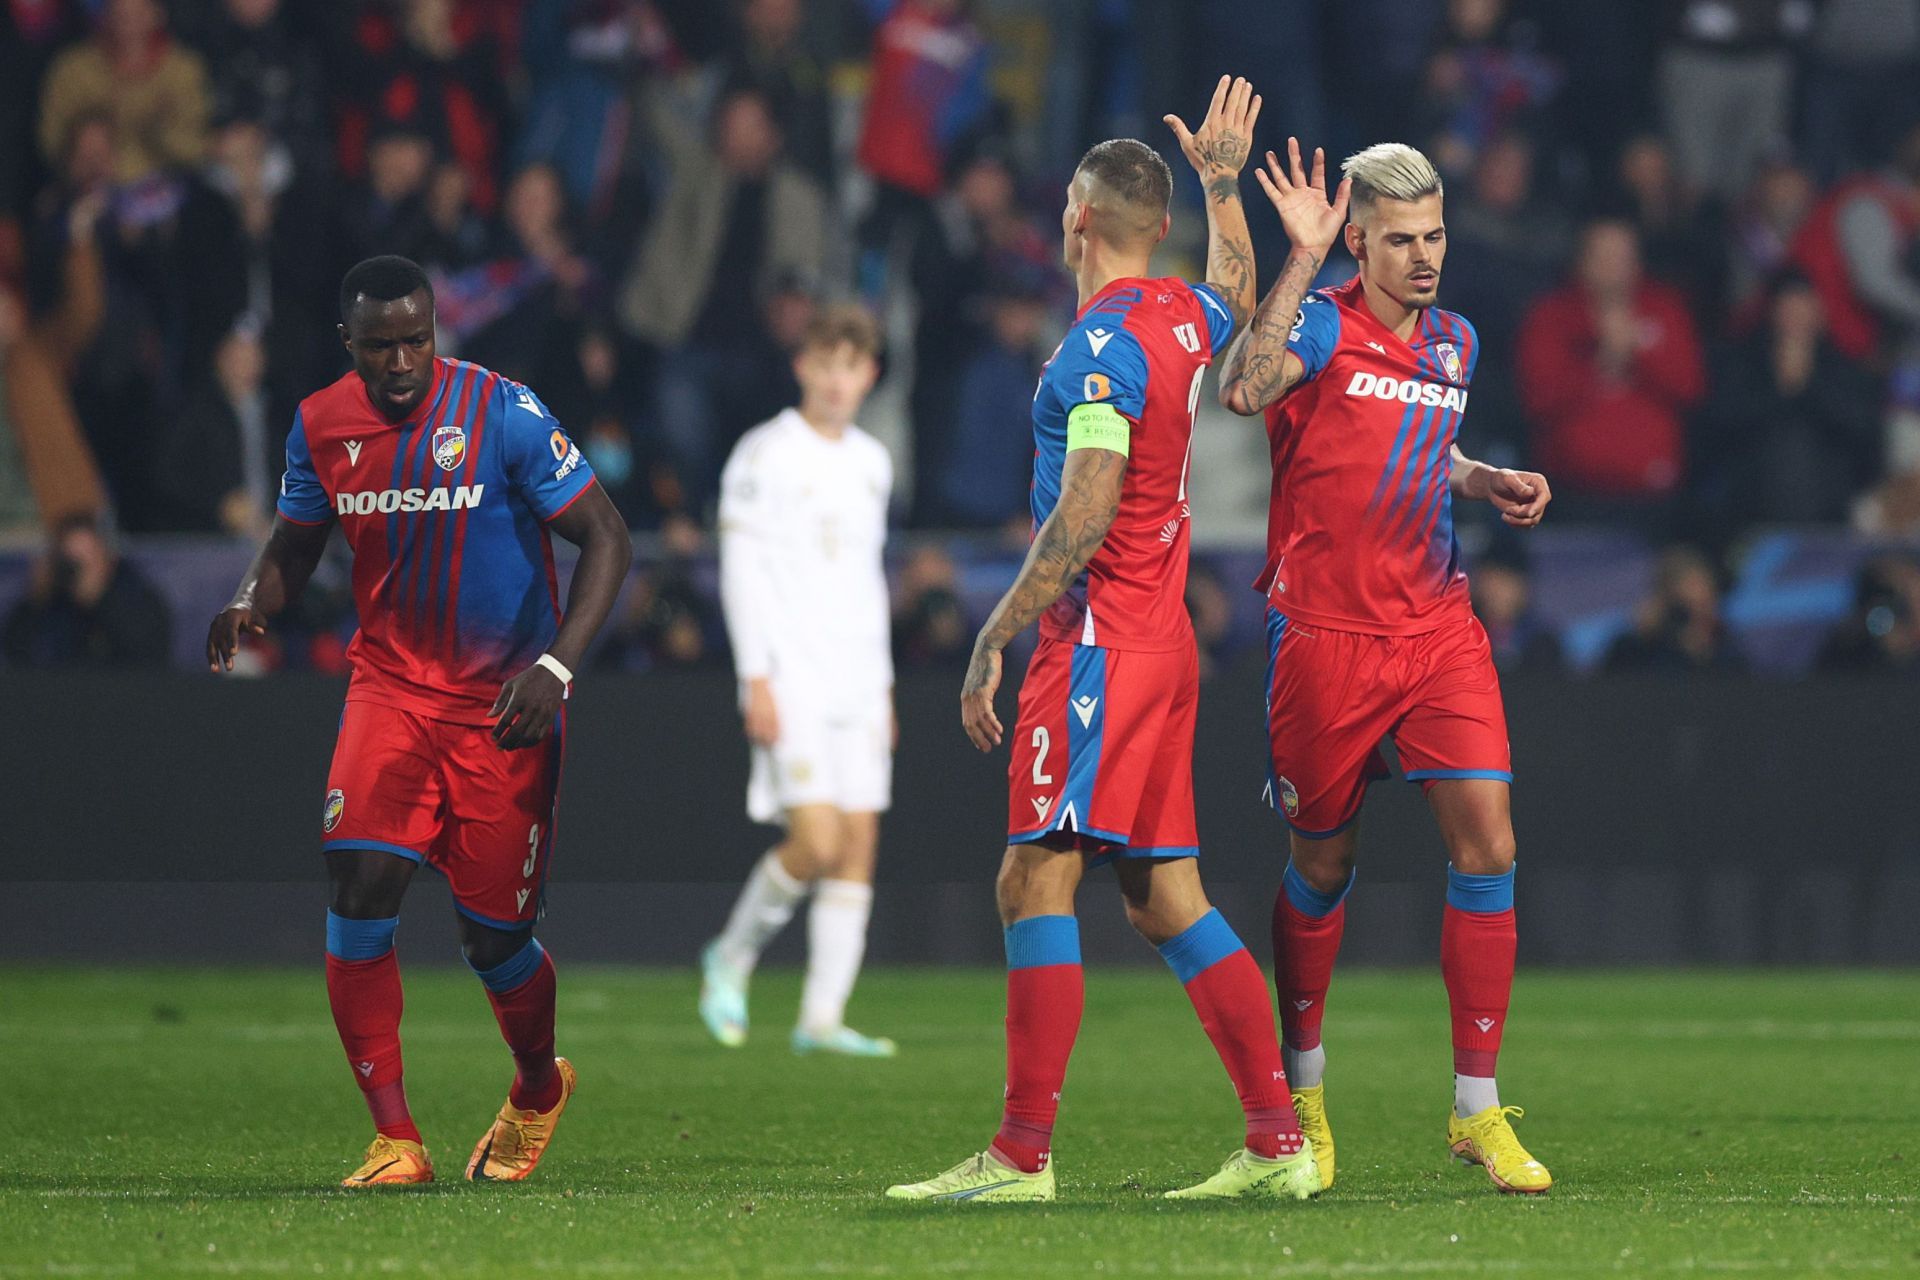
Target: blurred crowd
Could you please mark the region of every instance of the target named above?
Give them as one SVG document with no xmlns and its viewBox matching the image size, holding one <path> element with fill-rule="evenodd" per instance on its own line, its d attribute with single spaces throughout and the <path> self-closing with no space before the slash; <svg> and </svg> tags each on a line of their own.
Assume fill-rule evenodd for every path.
<svg viewBox="0 0 1920 1280">
<path fill-rule="evenodd" d="M 332 300 L 345 267 L 371 253 L 402 252 L 429 267 L 439 302 L 442 348 L 530 383 L 571 429 L 634 528 L 658 532 L 666 567 L 639 586 L 611 655 L 712 652 L 711 601 L 676 564 L 703 553 L 719 467 L 739 434 L 793 399 L 787 352 L 820 299 L 859 296 L 884 315 L 891 342 L 880 412 L 895 416 L 905 527 L 1001 531 L 1024 521 L 1031 387 L 1073 300 L 1057 264 L 1060 187 L 1087 143 L 1128 133 L 1173 151 L 1159 116 L 1197 111 L 1220 71 L 1248 74 L 1266 97 L 1259 147 L 1294 133 L 1336 157 L 1385 138 L 1425 147 L 1448 179 L 1445 304 L 1474 320 L 1485 344 L 1464 443 L 1476 455 L 1549 473 L 1557 520 L 1629 525 L 1669 551 L 1644 617 L 1611 664 L 1714 666 L 1724 645 L 1711 597 L 1750 529 L 1775 522 L 1849 525 L 1874 539 L 1920 537 L 1920 0 L 727 0 L 0 0 L 0 526 L 48 531 L 35 599 L 80 582 L 114 596 L 61 549 L 92 539 L 112 558 L 112 530 L 259 537 L 270 519 L 284 436 L 298 399 L 345 371 Z M 1524 558 L 1497 545 L 1479 572 L 1514 662 L 1546 652 L 1528 633 Z M 901 574 L 902 615 L 929 654 L 970 625 L 917 554 Z M 1893 559 L 1862 576 L 1860 629 L 1894 600 L 1910 632 L 1912 563 Z M 1163 269 L 1199 274 L 1199 191 L 1180 164 L 1182 209 Z M 1280 231 L 1249 183 L 1257 250 L 1277 263 Z M 1352 272 L 1336 254 L 1323 284 Z"/>
</svg>

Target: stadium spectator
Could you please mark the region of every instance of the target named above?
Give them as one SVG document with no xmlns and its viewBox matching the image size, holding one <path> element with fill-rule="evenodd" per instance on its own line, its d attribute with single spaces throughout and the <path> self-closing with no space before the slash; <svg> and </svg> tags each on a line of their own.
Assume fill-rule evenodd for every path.
<svg viewBox="0 0 1920 1280">
<path fill-rule="evenodd" d="M 1031 419 L 1034 386 L 1045 356 L 1040 346 L 1049 317 L 1042 285 L 1036 280 L 1014 276 L 995 285 L 985 304 L 988 319 L 984 338 L 962 367 L 949 431 L 941 438 L 921 432 L 920 447 L 936 449 L 937 507 L 931 503 L 933 519 L 945 527 L 1000 528 L 1011 522 L 1025 528 L 1030 520 L 1027 498 L 1034 449 Z"/>
<path fill-rule="evenodd" d="M 1702 415 L 1699 439 L 1703 472 L 1718 472 L 1732 513 L 1739 521 L 1836 522 L 1844 520 L 1851 500 L 1877 476 L 1881 451 L 1879 416 L 1881 389 L 1877 379 L 1837 351 L 1828 338 L 1819 296 L 1804 279 L 1789 278 L 1776 290 L 1766 327 L 1733 347 L 1721 361 Z"/>
<path fill-rule="evenodd" d="M 1732 645 L 1720 609 L 1720 586 L 1712 563 L 1694 547 L 1680 545 L 1665 550 L 1658 563 L 1654 590 L 1637 608 L 1632 629 L 1617 638 L 1608 650 L 1604 667 L 1611 672 L 1691 672 L 1739 670 L 1745 665 Z"/>
<path fill-rule="evenodd" d="M 1514 14 L 1508 0 L 1450 0 L 1447 6 L 1447 28 L 1425 71 L 1425 101 L 1421 108 L 1434 127 L 1432 154 L 1443 172 L 1462 173 L 1469 171 L 1485 146 L 1545 112 L 1564 80 L 1558 66 L 1539 46 L 1538 24 Z"/>
<path fill-rule="evenodd" d="M 9 145 L 0 149 L 0 229 L 9 218 L 24 214 L 34 194 L 44 186 L 51 172 L 51 155 L 44 155 L 40 148 L 13 141 L 34 138 L 44 75 L 56 55 L 84 33 L 81 7 L 77 0 L 39 0 L 35 2 L 0 5 L 0 138 L 9 139 Z"/>
<path fill-rule="evenodd" d="M 167 30 L 167 15 L 159 0 L 106 0 L 92 39 L 61 54 L 49 70 L 43 87 L 38 134 L 41 151 L 50 159 L 60 156 L 78 119 L 103 112 L 114 123 L 114 179 L 131 186 L 155 179 L 169 171 L 198 165 L 204 153 L 210 104 L 205 65 L 199 55 L 173 41 Z"/>
<path fill-rule="evenodd" d="M 211 118 L 217 121 L 244 118 L 257 121 L 263 130 L 306 168 L 324 166 L 328 119 L 320 56 L 311 26 L 302 27 L 298 11 L 279 0 L 221 0 L 201 6 L 201 21 L 188 25 L 183 14 L 182 35 L 205 58 L 210 77 Z"/>
<path fill-rule="evenodd" d="M 1750 332 L 1762 322 L 1771 299 L 1770 287 L 1789 266 L 1792 243 L 1813 206 L 1816 194 L 1809 172 L 1791 161 L 1777 156 L 1765 162 L 1733 210 L 1727 230 L 1727 300 L 1730 329 L 1737 334 Z"/>
<path fill-rule="evenodd" d="M 754 88 L 764 95 L 784 131 L 788 153 L 796 164 L 824 187 L 833 181 L 833 143 L 826 69 L 804 39 L 805 7 L 802 0 L 741 0 L 739 7 L 739 38 L 721 62 L 720 71 L 723 86 Z"/>
<path fill-rule="evenodd" d="M 169 506 L 168 528 L 185 531 L 224 532 L 254 544 L 267 537 L 283 464 L 283 448 L 291 407 L 273 405 L 267 389 L 267 355 L 255 325 L 234 328 L 217 348 L 212 376 L 196 388 L 158 447 L 156 460 L 157 482 Z"/>
<path fill-rule="evenodd" d="M 536 162 L 515 175 L 507 189 L 498 236 L 487 261 L 436 282 L 437 319 L 451 341 L 464 342 L 473 359 L 522 382 L 535 378 L 537 369 L 568 344 L 572 331 L 588 305 L 596 280 L 595 267 L 577 248 L 577 237 L 559 174 L 551 165 Z"/>
<path fill-rule="evenodd" d="M 602 670 L 644 671 L 669 667 L 692 668 L 712 666 L 719 660 L 709 639 L 714 613 L 711 602 L 700 593 L 678 565 L 639 567 L 626 586 L 624 601 L 594 662 Z"/>
<path fill-rule="evenodd" d="M 1724 220 L 1720 203 L 1701 200 L 1676 171 L 1671 146 L 1660 135 L 1646 134 L 1632 139 L 1621 152 L 1614 191 L 1600 202 L 1602 211 L 1626 218 L 1638 232 L 1642 259 L 1650 275 L 1680 289 L 1697 320 L 1702 317 L 1717 328 L 1724 311 L 1725 281 Z"/>
<path fill-rule="evenodd" d="M 972 649 L 974 627 L 959 594 L 957 565 L 946 551 L 933 543 L 921 543 L 911 551 L 900 568 L 894 592 L 892 637 L 896 667 L 963 667 Z"/>
<path fill-rule="evenodd" d="M 861 292 L 877 299 L 886 287 L 887 266 L 897 233 L 916 240 L 930 228 L 934 199 L 946 186 L 950 161 L 986 117 L 990 104 L 987 88 L 988 46 L 969 16 L 967 0 L 872 0 L 870 8 L 886 14 L 875 34 L 872 75 L 857 152 L 859 165 L 874 181 L 873 201 L 859 229 Z"/>
<path fill-rule="evenodd" d="M 26 314 L 23 301 L 11 290 L 0 288 L 0 535 L 12 534 L 32 527 L 36 522 L 38 511 L 11 411 L 8 394 L 8 369 L 14 350 L 26 334 Z"/>
<path fill-rule="evenodd" d="M 106 197 L 96 185 L 80 181 L 73 192 L 47 202 L 46 219 L 32 263 L 44 273 L 39 307 L 4 352 L 0 370 L 7 414 L 11 418 L 25 471 L 43 522 L 50 525 L 70 517 L 100 515 L 107 507 L 105 487 L 75 401 L 74 385 L 101 328 L 107 305 L 107 290 L 97 228 L 106 207 Z M 104 145 L 95 154 L 103 172 L 111 157 Z M 0 288 L 11 299 L 12 290 Z"/>
<path fill-rule="evenodd" d="M 1920 113 L 1920 4 L 1912 0 L 1822 0 L 1803 81 L 1804 111 L 1800 149 L 1824 184 L 1877 162 L 1888 139 L 1890 130 Z"/>
<path fill-rule="evenodd" d="M 0 639 L 8 664 L 18 667 L 111 667 L 158 666 L 166 661 L 170 643 L 170 619 L 166 603 L 138 570 L 122 559 L 90 517 L 72 517 L 56 525 L 46 554 L 36 563 L 28 594 L 8 612 Z"/>
<path fill-rule="evenodd" d="M 1642 276 L 1637 235 L 1629 224 L 1599 218 L 1583 230 L 1573 280 L 1535 304 L 1523 326 L 1516 354 L 1521 400 L 1531 420 L 1536 462 L 1554 481 L 1556 501 L 1569 508 L 1583 499 L 1644 506 L 1663 503 L 1679 490 L 1686 468 L 1685 414 L 1704 392 L 1704 369 L 1692 321 L 1677 291 Z"/>
<path fill-rule="evenodd" d="M 1497 668 L 1503 674 L 1560 672 L 1565 664 L 1560 639 L 1552 627 L 1533 607 L 1530 575 L 1524 558 L 1516 548 L 1504 548 L 1475 562 L 1469 579 L 1473 610 L 1488 634 Z"/>
<path fill-rule="evenodd" d="M 1796 49 L 1811 29 L 1814 7 L 1805 0 L 1684 0 L 1673 7 L 1669 40 L 1661 56 L 1660 85 L 1665 131 L 1674 143 L 1676 168 L 1683 183 L 1702 196 L 1727 201 L 1745 188 L 1762 156 L 1788 136 Z"/>
<path fill-rule="evenodd" d="M 1198 652 L 1199 675 L 1202 680 L 1211 680 L 1230 657 L 1234 593 L 1230 593 L 1218 573 L 1204 562 L 1191 563 L 1183 602 L 1192 624 Z"/>
<path fill-rule="evenodd" d="M 1886 360 L 1903 339 L 1920 329 L 1920 265 L 1914 261 L 1914 248 L 1920 244 L 1920 124 L 1913 125 L 1891 150 L 1886 167 L 1846 180 L 1824 198 L 1807 219 L 1793 245 L 1793 259 L 1822 295 L 1834 344 L 1851 359 Z"/>
<path fill-rule="evenodd" d="M 1814 664 L 1818 671 L 1852 674 L 1893 673 L 1920 675 L 1920 564 L 1894 556 L 1883 556 L 1863 564 L 1855 578 L 1853 607 L 1849 616 L 1828 634 Z"/>
<path fill-rule="evenodd" d="M 759 379 L 766 359 L 762 305 L 781 281 L 818 281 L 826 249 L 826 201 L 816 183 L 784 156 L 782 134 L 764 95 L 752 89 L 730 91 L 716 107 L 709 140 L 678 142 L 671 185 L 630 267 L 620 297 L 620 314 L 628 332 L 660 349 L 654 410 L 697 510 L 713 493 L 719 459 L 754 419 L 755 406 L 739 404 L 731 389 Z"/>
<path fill-rule="evenodd" d="M 336 275 L 343 273 L 346 265 L 384 252 L 412 256 L 429 243 L 431 234 L 426 207 L 427 184 L 436 160 L 435 144 L 425 132 L 410 124 L 384 123 L 374 128 L 360 169 L 365 177 L 350 184 L 339 202 L 338 247 L 335 256 Z"/>
</svg>

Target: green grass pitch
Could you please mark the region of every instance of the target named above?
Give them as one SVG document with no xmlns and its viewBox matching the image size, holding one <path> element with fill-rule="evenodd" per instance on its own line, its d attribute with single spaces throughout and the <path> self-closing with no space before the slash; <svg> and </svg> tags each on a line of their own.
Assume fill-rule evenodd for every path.
<svg viewBox="0 0 1920 1280">
<path fill-rule="evenodd" d="M 569 968 L 561 956 L 560 1046 L 581 1068 L 581 1089 L 541 1170 L 524 1186 L 470 1186 L 459 1179 L 465 1157 L 502 1098 L 510 1067 L 478 984 L 463 972 L 416 967 L 407 974 L 406 1047 L 411 1098 L 444 1181 L 431 1188 L 377 1194 L 334 1190 L 370 1133 L 329 1022 L 320 971 L 0 970 L 0 1062 L 6 1063 L 6 1139 L 0 1155 L 0 1276 L 1246 1276 L 1920 1275 L 1920 973 L 1521 973 L 1502 1068 L 1506 1099 L 1529 1108 L 1520 1133 L 1560 1180 L 1547 1198 L 1500 1197 L 1478 1171 L 1450 1163 L 1441 1138 L 1450 1089 L 1444 993 L 1434 972 L 1349 972 L 1336 978 L 1328 1024 L 1329 1102 L 1340 1152 L 1339 1186 L 1313 1204 L 1168 1205 L 1157 1193 L 1207 1173 L 1239 1143 L 1236 1101 L 1178 986 L 1163 970 L 1095 970 L 1055 1142 L 1061 1197 L 1053 1206 L 900 1205 L 880 1197 L 886 1184 L 928 1175 L 980 1148 L 998 1121 L 1003 976 L 989 971 L 888 970 L 868 974 L 854 1004 L 856 1025 L 899 1038 L 903 1054 L 891 1063 L 794 1058 L 784 1046 L 798 981 L 774 971 L 755 984 L 756 1037 L 739 1052 L 710 1045 L 694 1018 L 692 973 Z"/>
</svg>

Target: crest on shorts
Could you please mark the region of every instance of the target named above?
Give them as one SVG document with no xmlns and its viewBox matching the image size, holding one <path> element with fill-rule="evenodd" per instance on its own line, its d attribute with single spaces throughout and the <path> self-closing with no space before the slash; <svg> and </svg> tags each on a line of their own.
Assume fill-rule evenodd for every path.
<svg viewBox="0 0 1920 1280">
<path fill-rule="evenodd" d="M 1287 818 L 1292 819 L 1299 815 L 1299 797 L 1296 787 L 1284 775 L 1274 779 L 1280 803 Z"/>
<path fill-rule="evenodd" d="M 1461 374 L 1461 364 L 1457 348 L 1450 341 L 1438 344 L 1436 351 L 1449 381 L 1459 382 Z"/>
<path fill-rule="evenodd" d="M 323 832 L 330 833 L 336 828 L 344 812 L 345 799 L 343 790 L 335 788 L 328 792 L 323 811 Z"/>
<path fill-rule="evenodd" d="M 466 437 L 463 427 L 449 422 L 437 428 L 433 433 L 431 439 L 432 454 L 437 465 L 444 471 L 452 471 L 460 466 L 465 457 Z"/>
</svg>

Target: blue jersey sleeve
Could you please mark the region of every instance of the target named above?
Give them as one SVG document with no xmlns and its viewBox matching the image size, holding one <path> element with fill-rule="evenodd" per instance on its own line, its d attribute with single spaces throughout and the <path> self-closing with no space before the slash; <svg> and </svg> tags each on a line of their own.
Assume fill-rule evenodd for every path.
<svg viewBox="0 0 1920 1280">
<path fill-rule="evenodd" d="M 303 415 L 297 411 L 294 422 L 287 438 L 285 452 L 285 468 L 281 481 L 277 509 L 280 515 L 295 523 L 313 525 L 326 523 L 333 515 L 332 504 L 315 471 L 305 431 Z"/>
<path fill-rule="evenodd" d="M 1071 411 L 1077 404 L 1111 404 L 1118 412 L 1137 422 L 1144 411 L 1149 373 L 1146 357 L 1136 337 L 1117 325 L 1078 328 L 1070 332 L 1049 374 L 1062 411 Z"/>
<path fill-rule="evenodd" d="M 502 391 L 506 402 L 504 418 L 504 451 L 509 481 L 540 520 L 551 520 L 593 484 L 595 477 L 583 454 L 534 393 L 526 387 L 503 379 Z"/>
<path fill-rule="evenodd" d="M 1301 361 L 1304 368 L 1302 381 L 1311 381 L 1325 368 L 1338 344 L 1340 332 L 1340 319 L 1338 306 L 1317 293 L 1309 293 L 1303 299 L 1289 337 L 1289 348 Z"/>
<path fill-rule="evenodd" d="M 1208 283 L 1200 283 L 1190 286 L 1201 302 L 1210 337 L 1212 351 L 1217 355 L 1224 353 L 1235 332 L 1235 324 L 1230 308 L 1216 287 Z"/>
</svg>

